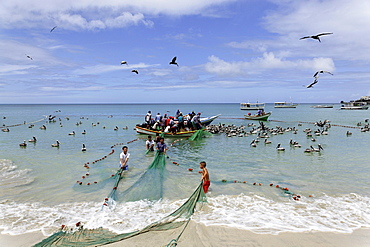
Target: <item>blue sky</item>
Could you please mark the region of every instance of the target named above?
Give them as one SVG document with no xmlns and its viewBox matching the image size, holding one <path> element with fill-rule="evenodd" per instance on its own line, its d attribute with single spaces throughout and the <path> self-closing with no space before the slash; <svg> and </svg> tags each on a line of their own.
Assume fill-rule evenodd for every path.
<svg viewBox="0 0 370 247">
<path fill-rule="evenodd" d="M 342 100 L 351 100 L 370 94 L 369 80 L 370 76 L 370 2 L 366 0 L 217 0 L 159 0 L 117 1 L 89 0 L 80 1 L 70 0 L 1 0 L 0 8 L 0 103 L 204 103 L 222 103 L 291 101 L 305 103 L 338 103 Z M 335 75 L 321 74 L 318 83 L 312 88 L 304 87 L 313 81 L 313 74 L 319 70 L 327 70 Z M 299 39 L 304 36 L 317 34 L 331 31 L 333 35 L 321 36 L 321 43 L 313 39 Z M 177 55 L 178 67 L 168 63 Z M 127 61 L 129 65 L 121 65 L 120 61 Z M 133 69 L 139 70 L 139 74 L 131 73 Z"/>
</svg>

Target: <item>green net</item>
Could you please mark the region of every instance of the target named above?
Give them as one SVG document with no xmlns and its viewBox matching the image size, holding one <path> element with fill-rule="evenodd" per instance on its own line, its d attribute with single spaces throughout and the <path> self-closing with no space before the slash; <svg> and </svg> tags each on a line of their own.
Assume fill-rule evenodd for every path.
<svg viewBox="0 0 370 247">
<path fill-rule="evenodd" d="M 187 201 L 174 212 L 158 221 L 151 224 L 140 230 L 128 233 L 116 234 L 104 228 L 92 229 L 83 229 L 73 232 L 60 231 L 43 240 L 43 241 L 35 245 L 35 247 L 48 246 L 100 246 L 120 241 L 151 231 L 160 231 L 178 228 L 185 223 L 187 223 L 194 212 L 196 208 L 197 202 L 205 202 L 206 198 L 203 191 L 202 182 L 192 194 Z"/>
<path fill-rule="evenodd" d="M 206 136 L 211 136 L 212 134 L 207 131 L 203 130 L 205 129 L 199 129 L 201 130 L 197 130 L 191 137 L 190 136 L 188 140 L 192 141 L 199 140 Z"/>
</svg>

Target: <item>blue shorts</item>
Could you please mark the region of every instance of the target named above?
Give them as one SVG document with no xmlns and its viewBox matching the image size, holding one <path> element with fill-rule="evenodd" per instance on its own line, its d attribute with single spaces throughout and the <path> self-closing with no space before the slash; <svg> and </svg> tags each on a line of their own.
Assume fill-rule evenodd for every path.
<svg viewBox="0 0 370 247">
<path fill-rule="evenodd" d="M 122 168 L 121 164 L 119 164 L 119 167 L 123 169 L 121 170 L 127 171 L 128 169 L 128 165 L 127 165 Z"/>
</svg>

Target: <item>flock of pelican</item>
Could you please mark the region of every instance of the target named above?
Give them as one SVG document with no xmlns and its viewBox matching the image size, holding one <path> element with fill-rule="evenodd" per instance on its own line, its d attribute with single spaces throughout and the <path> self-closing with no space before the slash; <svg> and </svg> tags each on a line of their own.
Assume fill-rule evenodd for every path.
<svg viewBox="0 0 370 247">
<path fill-rule="evenodd" d="M 241 137 L 255 136 L 255 138 L 250 142 L 249 146 L 254 148 L 257 147 L 259 142 L 261 142 L 265 145 L 273 144 L 269 137 L 276 135 L 280 135 L 291 131 L 294 135 L 298 133 L 298 129 L 295 127 L 290 127 L 284 128 L 277 126 L 274 128 L 270 128 L 266 127 L 264 123 L 260 121 L 260 126 L 257 127 L 254 123 L 251 123 L 246 126 L 242 125 L 238 127 L 234 125 L 227 125 L 223 124 L 215 125 L 211 125 L 207 127 L 207 130 L 212 133 L 215 134 L 225 133 L 227 137 L 232 137 L 236 136 Z M 304 129 L 303 131 L 308 139 L 313 143 L 317 141 L 313 136 L 328 135 L 328 130 L 331 126 L 330 121 L 326 120 L 324 121 L 319 121 L 314 124 L 319 128 L 317 130 L 313 130 L 309 128 Z M 324 149 L 321 144 L 318 144 L 316 149 L 312 143 L 309 147 L 304 150 L 304 153 L 320 152 Z M 292 148 L 301 148 L 302 145 L 290 138 L 289 145 Z M 283 147 L 281 143 L 277 143 L 276 150 L 280 152 L 281 151 L 285 151 L 285 147 Z M 298 126 L 303 126 L 299 122 Z M 247 127 L 252 128 L 248 130 Z M 347 136 L 349 135 L 347 131 Z"/>
</svg>

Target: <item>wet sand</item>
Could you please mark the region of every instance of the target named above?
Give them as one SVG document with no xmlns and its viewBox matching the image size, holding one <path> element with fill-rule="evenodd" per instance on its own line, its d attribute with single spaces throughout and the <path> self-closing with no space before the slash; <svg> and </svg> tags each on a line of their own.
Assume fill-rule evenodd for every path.
<svg viewBox="0 0 370 247">
<path fill-rule="evenodd" d="M 258 234 L 245 230 L 221 226 L 207 226 L 191 221 L 179 239 L 177 246 L 190 246 L 205 247 L 232 246 L 255 247 L 259 246 L 268 247 L 361 247 L 366 247 L 370 246 L 370 229 L 359 229 L 350 234 L 338 233 L 315 232 L 293 233 L 282 233 L 278 235 L 264 234 Z M 135 237 L 105 246 L 113 247 L 128 246 L 132 247 L 136 246 L 141 247 L 146 246 L 150 247 L 157 246 L 166 246 L 172 239 L 176 239 L 181 232 L 182 228 L 171 230 L 145 233 Z M 0 245 L 6 247 L 27 247 L 35 244 L 45 238 L 40 232 L 36 232 L 13 236 L 11 235 L 0 234 Z"/>
</svg>

